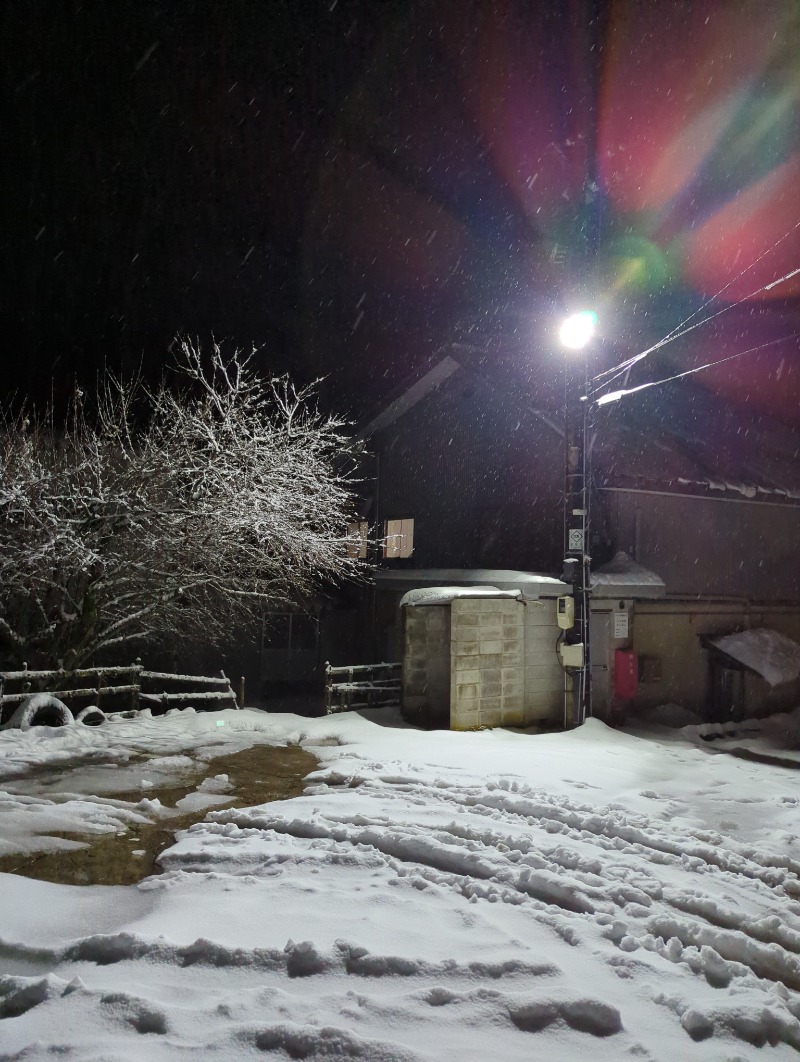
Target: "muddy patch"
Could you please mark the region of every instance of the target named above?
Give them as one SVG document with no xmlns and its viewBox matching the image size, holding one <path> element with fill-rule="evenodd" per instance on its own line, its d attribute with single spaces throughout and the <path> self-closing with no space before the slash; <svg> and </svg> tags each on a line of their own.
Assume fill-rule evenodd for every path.
<svg viewBox="0 0 800 1062">
<path fill-rule="evenodd" d="M 53 852 L 14 854 L 0 857 L 0 871 L 63 884 L 129 885 L 161 871 L 156 861 L 160 854 L 174 842 L 175 834 L 204 819 L 212 807 L 192 807 L 196 794 L 212 794 L 220 799 L 216 806 L 251 806 L 296 796 L 302 793 L 306 776 L 319 765 L 313 754 L 299 747 L 261 745 L 203 762 L 183 765 L 174 783 L 153 785 L 146 789 L 113 791 L 102 785 L 102 799 L 129 802 L 133 808 L 144 798 L 161 803 L 167 815 L 145 823 L 132 824 L 126 831 L 96 835 L 51 832 L 46 835 L 78 843 L 84 846 Z M 69 790 L 70 772 L 62 770 L 43 789 Z"/>
</svg>

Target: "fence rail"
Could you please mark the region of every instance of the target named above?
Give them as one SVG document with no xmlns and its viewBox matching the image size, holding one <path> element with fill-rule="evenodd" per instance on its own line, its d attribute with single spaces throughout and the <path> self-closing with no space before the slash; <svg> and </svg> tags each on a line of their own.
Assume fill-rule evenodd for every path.
<svg viewBox="0 0 800 1062">
<path fill-rule="evenodd" d="M 219 677 L 209 676 L 183 675 L 171 673 L 152 672 L 143 670 L 141 673 L 142 680 L 164 681 L 177 682 L 183 681 L 190 682 L 197 685 L 214 685 L 226 687 L 230 687 L 230 680 L 223 673 Z"/>
<path fill-rule="evenodd" d="M 244 679 L 240 680 L 238 699 L 228 677 L 222 672 L 217 676 L 189 675 L 146 671 L 139 660 L 129 665 L 109 667 L 85 668 L 69 671 L 63 669 L 43 670 L 23 670 L 0 672 L 0 724 L 6 721 L 16 705 L 32 694 L 41 692 L 52 694 L 72 707 L 75 700 L 83 700 L 108 710 L 136 709 L 142 706 L 159 706 L 165 708 L 195 702 L 209 703 L 214 702 L 231 707 L 242 707 L 244 702 Z M 142 689 L 144 685 L 161 684 L 161 689 Z M 170 685 L 185 688 L 178 690 L 164 689 Z M 106 681 L 115 676 L 123 680 L 115 682 Z"/>
<path fill-rule="evenodd" d="M 230 689 L 226 691 L 214 692 L 178 692 L 146 693 L 140 692 L 139 698 L 152 703 L 165 704 L 180 702 L 211 701 L 221 701 L 230 700 L 236 703 L 236 694 Z"/>
<path fill-rule="evenodd" d="M 110 666 L 66 671 L 62 669 L 40 670 L 30 670 L 26 668 L 18 671 L 8 671 L 0 673 L 6 681 L 27 681 L 43 679 L 48 679 L 54 676 L 68 675 L 73 678 L 85 678 L 94 676 L 99 677 L 109 674 L 119 674 L 131 672 L 142 672 L 142 666 L 139 662 L 131 665 Z M 144 673 L 156 677 L 161 677 L 153 673 Z"/>
<path fill-rule="evenodd" d="M 47 692 L 62 700 L 79 697 L 88 697 L 97 698 L 99 689 L 95 688 L 72 688 L 63 690 L 55 689 L 49 689 L 34 692 Z M 104 694 L 139 693 L 140 689 L 139 685 L 121 685 L 110 687 L 101 687 L 99 693 Z M 2 694 L 2 705 L 20 702 L 30 695 L 34 691 L 29 690 L 21 692 L 6 694 Z"/>
<path fill-rule="evenodd" d="M 400 704 L 401 678 L 401 663 L 386 663 L 345 666 L 336 666 L 326 663 L 325 706 L 327 715 L 363 707 L 372 707 L 396 705 Z M 337 676 L 344 676 L 346 681 L 336 681 Z"/>
</svg>

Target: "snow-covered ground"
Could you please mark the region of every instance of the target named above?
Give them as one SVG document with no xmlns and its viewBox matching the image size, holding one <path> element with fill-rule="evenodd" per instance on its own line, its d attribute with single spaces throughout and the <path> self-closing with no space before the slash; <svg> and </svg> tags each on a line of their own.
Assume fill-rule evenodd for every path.
<svg viewBox="0 0 800 1062">
<path fill-rule="evenodd" d="M 160 808 L 145 795 L 138 805 L 76 794 L 49 804 L 28 781 L 40 764 L 110 762 L 135 785 L 143 752 L 167 773 L 198 754 L 206 758 L 261 742 L 300 742 L 322 762 L 302 797 L 249 809 L 217 807 L 164 855 L 165 873 L 131 887 L 61 886 L 0 874 L 0 1050 L 2 1059 L 360 1059 L 368 1062 L 575 1059 L 725 1060 L 796 1058 L 800 1043 L 800 775 L 792 769 L 734 758 L 692 732 L 633 737 L 591 721 L 575 732 L 538 737 L 507 732 L 427 733 L 385 725 L 388 714 L 307 719 L 246 711 L 199 714 L 187 711 L 160 718 L 119 719 L 95 729 L 77 726 L 0 733 L 0 803 L 0 832 L 6 847 L 24 848 L 34 831 L 53 829 L 119 830 Z"/>
</svg>

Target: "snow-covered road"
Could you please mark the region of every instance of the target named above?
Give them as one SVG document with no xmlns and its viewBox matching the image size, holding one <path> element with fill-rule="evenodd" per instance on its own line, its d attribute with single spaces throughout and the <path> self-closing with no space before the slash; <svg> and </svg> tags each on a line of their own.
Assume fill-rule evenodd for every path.
<svg viewBox="0 0 800 1062">
<path fill-rule="evenodd" d="M 3 875 L 0 922 L 0 1046 L 2 1058 L 155 1059 L 194 1057 L 400 1060 L 576 1059 L 589 1050 L 596 1060 L 796 1058 L 800 1042 L 800 774 L 732 758 L 675 738 L 633 737 L 592 721 L 574 733 L 535 737 L 499 731 L 461 734 L 390 728 L 354 715 L 314 720 L 249 712 L 181 713 L 160 719 L 119 720 L 101 729 L 0 734 L 0 777 L 23 777 L 33 763 L 114 758 L 129 772 L 132 749 L 160 757 L 219 752 L 267 740 L 301 742 L 321 759 L 301 798 L 249 808 L 217 808 L 162 857 L 165 873 L 133 887 L 68 887 Z M 35 797 L 5 797 L 1 837 L 21 837 L 37 813 Z M 87 828 L 110 811 L 97 799 L 81 807 Z"/>
</svg>

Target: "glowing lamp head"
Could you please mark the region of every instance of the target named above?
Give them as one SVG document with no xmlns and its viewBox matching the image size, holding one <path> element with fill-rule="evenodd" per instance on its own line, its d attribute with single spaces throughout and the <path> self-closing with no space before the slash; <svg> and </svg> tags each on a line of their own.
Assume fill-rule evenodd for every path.
<svg viewBox="0 0 800 1062">
<path fill-rule="evenodd" d="M 586 346 L 594 336 L 598 319 L 596 313 L 590 310 L 584 310 L 573 314 L 563 320 L 559 330 L 559 339 L 562 345 L 569 349 L 577 350 Z"/>
</svg>

